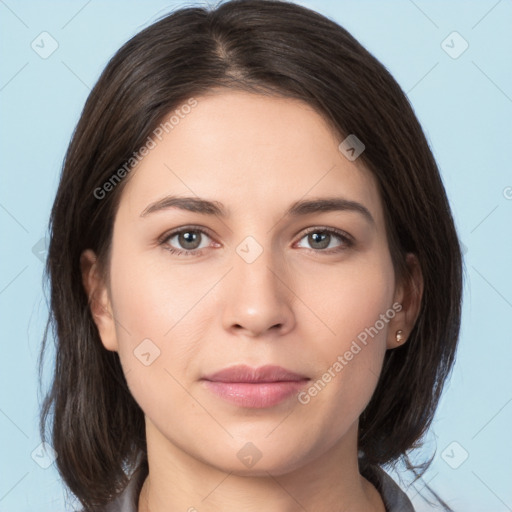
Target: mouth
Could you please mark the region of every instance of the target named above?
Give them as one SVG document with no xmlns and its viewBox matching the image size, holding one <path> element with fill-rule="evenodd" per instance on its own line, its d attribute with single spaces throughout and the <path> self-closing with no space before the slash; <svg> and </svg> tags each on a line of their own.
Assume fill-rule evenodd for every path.
<svg viewBox="0 0 512 512">
<path fill-rule="evenodd" d="M 240 407 L 253 408 L 269 408 L 277 405 L 298 392 L 306 385 L 310 378 L 278 366 L 269 365 L 257 368 L 252 368 L 245 365 L 237 365 L 214 373 L 201 379 L 207 389 L 219 397 Z"/>
</svg>

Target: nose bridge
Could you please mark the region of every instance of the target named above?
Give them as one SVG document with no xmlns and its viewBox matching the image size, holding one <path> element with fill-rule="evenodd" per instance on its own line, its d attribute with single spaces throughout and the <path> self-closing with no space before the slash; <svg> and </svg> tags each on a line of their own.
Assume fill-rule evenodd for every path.
<svg viewBox="0 0 512 512">
<path fill-rule="evenodd" d="M 268 301 L 277 300 L 282 295 L 282 291 L 277 279 L 275 273 L 280 273 L 278 269 L 282 267 L 281 260 L 283 256 L 272 252 L 271 242 L 268 238 L 261 244 L 254 236 L 247 236 L 236 248 L 236 257 L 234 260 L 234 277 L 236 282 L 240 284 L 238 292 L 249 296 L 254 295 L 253 299 L 264 298 Z"/>
<path fill-rule="evenodd" d="M 285 285 L 287 278 L 281 269 L 285 268 L 281 255 L 272 253 L 271 242 L 267 236 L 265 246 L 252 236 L 247 236 L 235 249 L 233 256 L 233 269 L 230 273 L 224 308 L 224 327 L 229 329 L 234 326 L 241 327 L 255 335 L 275 326 L 281 329 L 289 328 L 293 322 L 293 315 L 290 302 L 291 298 L 289 289 Z"/>
</svg>

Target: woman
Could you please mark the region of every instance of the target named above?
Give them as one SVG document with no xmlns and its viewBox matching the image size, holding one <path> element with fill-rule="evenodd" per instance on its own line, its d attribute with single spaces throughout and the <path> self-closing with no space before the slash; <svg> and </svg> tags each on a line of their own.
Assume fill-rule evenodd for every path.
<svg viewBox="0 0 512 512">
<path fill-rule="evenodd" d="M 166 510 L 369 511 L 413 511 L 412 503 L 380 466 L 407 459 L 407 450 L 417 446 L 429 426 L 454 359 L 460 323 L 461 293 L 461 251 L 438 168 L 407 98 L 385 68 L 340 26 L 305 7 L 283 2 L 248 0 L 226 2 L 213 9 L 185 8 L 168 15 L 127 42 L 111 60 L 90 95 L 72 139 L 51 216 L 51 238 L 47 266 L 51 287 L 51 319 L 57 342 L 54 380 L 42 413 L 43 437 L 52 412 L 50 443 L 58 453 L 57 464 L 64 481 L 86 510 L 157 512 Z"/>
</svg>

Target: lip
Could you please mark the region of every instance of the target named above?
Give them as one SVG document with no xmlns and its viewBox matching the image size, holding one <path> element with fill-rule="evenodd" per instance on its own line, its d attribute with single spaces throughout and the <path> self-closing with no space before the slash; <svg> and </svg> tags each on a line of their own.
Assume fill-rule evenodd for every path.
<svg viewBox="0 0 512 512">
<path fill-rule="evenodd" d="M 234 365 L 202 378 L 205 380 L 216 382 L 259 383 L 264 383 L 288 381 L 298 381 L 308 379 L 308 377 L 288 370 L 279 366 L 271 365 L 267 365 L 255 368 L 245 365 Z"/>
<path fill-rule="evenodd" d="M 268 365 L 257 368 L 252 368 L 245 365 L 236 365 L 207 376 L 202 379 L 206 388 L 221 398 L 242 407 L 251 408 L 266 408 L 275 406 L 301 390 L 310 379 L 307 377 L 274 365 Z"/>
</svg>

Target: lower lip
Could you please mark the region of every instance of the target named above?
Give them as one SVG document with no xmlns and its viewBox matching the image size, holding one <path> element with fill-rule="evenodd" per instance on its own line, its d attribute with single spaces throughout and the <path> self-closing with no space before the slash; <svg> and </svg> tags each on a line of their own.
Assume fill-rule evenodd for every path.
<svg viewBox="0 0 512 512">
<path fill-rule="evenodd" d="M 208 389 L 220 397 L 239 406 L 250 408 L 266 408 L 274 406 L 280 403 L 292 395 L 297 393 L 307 384 L 308 380 L 294 381 L 286 381 L 259 383 L 219 382 L 205 380 L 203 381 Z"/>
</svg>

